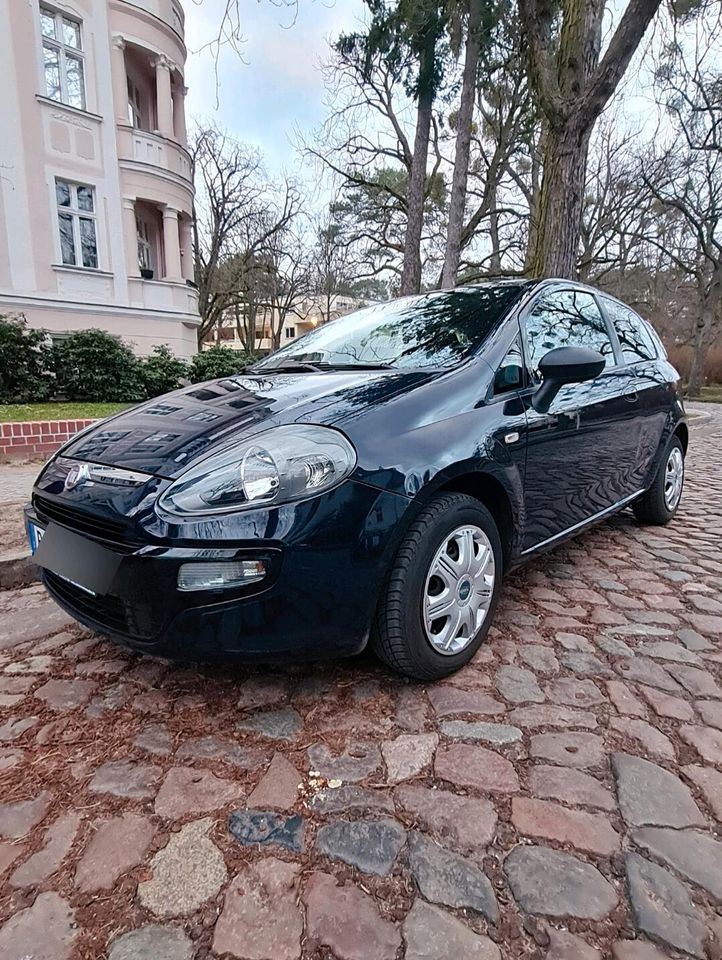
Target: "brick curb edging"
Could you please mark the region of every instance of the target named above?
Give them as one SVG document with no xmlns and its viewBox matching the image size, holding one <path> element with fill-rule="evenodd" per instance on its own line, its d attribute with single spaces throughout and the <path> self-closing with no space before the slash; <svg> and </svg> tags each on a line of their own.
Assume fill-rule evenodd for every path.
<svg viewBox="0 0 722 960">
<path fill-rule="evenodd" d="M 69 419 L 65 420 L 0 423 L 0 457 L 21 458 L 29 459 L 40 456 L 47 456 L 53 453 L 73 435 L 96 421 L 95 419 Z"/>
<path fill-rule="evenodd" d="M 0 558 L 0 590 L 19 589 L 30 585 L 40 579 L 39 569 L 30 555 L 19 554 L 15 556 Z"/>
</svg>

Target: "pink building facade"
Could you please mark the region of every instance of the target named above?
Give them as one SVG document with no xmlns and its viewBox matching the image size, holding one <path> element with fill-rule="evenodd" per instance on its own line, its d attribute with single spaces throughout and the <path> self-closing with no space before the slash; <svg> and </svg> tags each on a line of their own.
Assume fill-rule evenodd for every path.
<svg viewBox="0 0 722 960">
<path fill-rule="evenodd" d="M 186 134 L 184 68 L 186 57 L 183 8 L 175 0 L 0 0 L 0 133 L 0 314 L 23 313 L 32 326 L 45 328 L 54 336 L 95 326 L 126 338 L 142 356 L 159 344 L 167 344 L 177 355 L 188 357 L 196 352 L 199 320 L 193 277 L 192 238 L 193 189 Z"/>
</svg>

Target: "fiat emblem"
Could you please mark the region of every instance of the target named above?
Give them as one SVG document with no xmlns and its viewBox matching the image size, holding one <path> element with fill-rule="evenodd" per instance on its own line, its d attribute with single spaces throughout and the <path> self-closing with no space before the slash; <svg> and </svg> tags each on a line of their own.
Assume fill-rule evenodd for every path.
<svg viewBox="0 0 722 960">
<path fill-rule="evenodd" d="M 64 482 L 64 489 L 69 491 L 73 489 L 90 478 L 90 470 L 86 463 L 72 466 L 66 475 Z"/>
</svg>

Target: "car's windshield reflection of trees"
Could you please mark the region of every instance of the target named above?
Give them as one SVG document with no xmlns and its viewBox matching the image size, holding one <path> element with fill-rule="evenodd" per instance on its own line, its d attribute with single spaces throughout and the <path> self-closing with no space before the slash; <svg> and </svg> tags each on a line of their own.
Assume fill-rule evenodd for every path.
<svg viewBox="0 0 722 960">
<path fill-rule="evenodd" d="M 270 370 L 273 366 L 294 361 L 352 365 L 366 363 L 390 364 L 408 367 L 435 367 L 451 365 L 481 343 L 521 294 L 527 284 L 519 282 L 430 294 L 372 307 L 308 334 L 300 343 L 274 354 L 273 361 L 263 365 Z"/>
</svg>

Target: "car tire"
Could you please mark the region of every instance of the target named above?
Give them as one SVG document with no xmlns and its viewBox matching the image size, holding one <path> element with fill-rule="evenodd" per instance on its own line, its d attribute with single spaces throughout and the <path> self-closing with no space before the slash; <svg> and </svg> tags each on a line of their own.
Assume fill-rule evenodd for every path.
<svg viewBox="0 0 722 960">
<path fill-rule="evenodd" d="M 646 524 L 657 525 L 667 524 L 676 514 L 681 497 L 684 480 L 684 448 L 679 438 L 675 435 L 670 439 L 652 483 L 646 492 L 632 504 L 633 512 L 639 521 Z"/>
<path fill-rule="evenodd" d="M 492 515 L 480 501 L 464 494 L 451 493 L 435 496 L 424 508 L 408 530 L 399 548 L 387 578 L 378 608 L 371 642 L 374 652 L 389 666 L 402 675 L 419 680 L 436 680 L 450 675 L 470 661 L 485 639 L 492 621 L 500 590 L 503 562 L 500 536 Z M 456 547 L 457 558 L 451 561 L 462 571 L 464 558 L 469 556 L 468 573 L 460 573 L 454 592 L 451 586 L 457 567 L 450 575 L 446 565 L 442 571 L 443 581 L 433 571 L 454 555 L 454 544 L 463 544 L 463 553 Z M 426 625 L 433 612 L 430 607 L 436 598 L 433 594 L 437 589 L 444 594 L 446 605 L 458 604 L 451 614 Z M 441 653 L 440 623 L 446 630 L 451 648 Z M 453 640 L 454 617 L 468 621 L 458 628 L 462 636 Z"/>
</svg>

